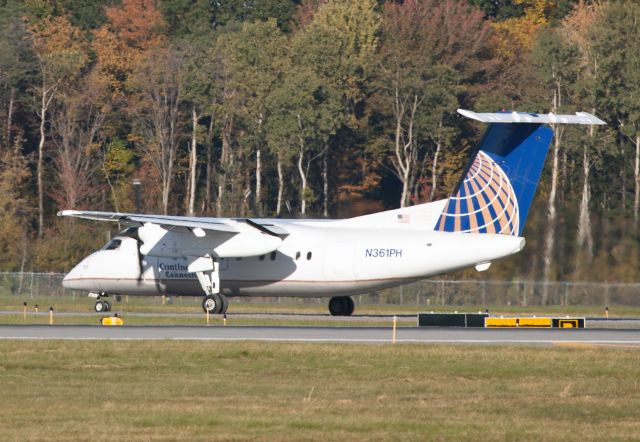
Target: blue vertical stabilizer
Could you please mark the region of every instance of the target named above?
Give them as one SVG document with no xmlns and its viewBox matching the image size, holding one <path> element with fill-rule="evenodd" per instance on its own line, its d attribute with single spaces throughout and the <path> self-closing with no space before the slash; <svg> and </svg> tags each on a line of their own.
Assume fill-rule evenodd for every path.
<svg viewBox="0 0 640 442">
<path fill-rule="evenodd" d="M 489 127 L 464 174 L 462 179 L 451 196 L 436 226 L 436 230 L 450 232 L 495 233 L 522 236 L 527 215 L 535 194 L 549 146 L 554 133 L 548 126 L 534 123 L 491 123 Z"/>
</svg>

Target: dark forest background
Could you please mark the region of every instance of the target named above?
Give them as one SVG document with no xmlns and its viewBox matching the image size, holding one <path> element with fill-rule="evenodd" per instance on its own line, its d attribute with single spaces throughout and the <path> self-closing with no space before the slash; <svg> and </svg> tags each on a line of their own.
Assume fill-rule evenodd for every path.
<svg viewBox="0 0 640 442">
<path fill-rule="evenodd" d="M 640 6 L 636 1 L 508 0 L 303 0 L 113 0 L 0 0 L 0 269 L 10 271 L 63 271 L 106 241 L 108 225 L 58 218 L 55 213 L 63 208 L 153 212 L 182 215 L 296 217 L 346 217 L 448 197 L 484 127 L 457 116 L 457 107 L 489 112 L 501 109 L 557 113 L 592 112 L 609 123 L 607 127 L 558 127 L 525 233 L 529 242 L 524 253 L 496 265 L 483 278 L 638 282 L 640 186 Z M 139 183 L 141 198 L 136 202 L 134 181 Z"/>
</svg>

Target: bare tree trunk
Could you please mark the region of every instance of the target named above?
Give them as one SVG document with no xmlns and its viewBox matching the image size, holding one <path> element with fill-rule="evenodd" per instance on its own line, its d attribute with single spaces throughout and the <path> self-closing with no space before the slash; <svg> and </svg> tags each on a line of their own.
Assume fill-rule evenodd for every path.
<svg viewBox="0 0 640 442">
<path fill-rule="evenodd" d="M 300 176 L 301 180 L 300 201 L 300 211 L 303 216 L 306 212 L 306 200 L 307 178 L 306 174 L 303 167 L 304 153 L 304 146 L 302 140 L 300 140 L 301 144 L 300 149 L 300 153 L 298 161 L 298 169 Z"/>
<path fill-rule="evenodd" d="M 117 212 L 121 211 L 119 209 L 118 199 L 117 194 L 113 185 L 110 178 L 108 173 L 104 173 L 107 182 L 113 199 L 114 207 L 115 211 Z M 138 209 L 136 206 L 136 210 Z"/>
<path fill-rule="evenodd" d="M 7 141 L 7 147 L 11 146 L 11 138 L 13 111 L 15 96 L 15 88 L 11 88 L 8 110 L 7 119 L 7 131 L 6 135 Z"/>
<path fill-rule="evenodd" d="M 39 128 L 40 138 L 38 146 L 37 175 L 38 199 L 38 238 L 42 238 L 43 236 L 44 203 L 43 188 L 43 169 L 44 147 L 46 132 L 45 133 L 46 113 L 48 105 L 46 85 L 43 77 L 42 90 L 40 123 Z"/>
<path fill-rule="evenodd" d="M 402 180 L 402 185 L 403 183 L 401 198 L 400 203 L 400 207 L 403 208 L 407 206 L 407 199 L 408 194 L 409 184 L 408 170 L 407 170 L 403 173 Z"/>
<path fill-rule="evenodd" d="M 192 134 L 191 151 L 189 167 L 190 172 L 189 189 L 189 193 L 188 214 L 193 217 L 195 210 L 196 182 L 197 154 L 197 124 L 198 118 L 195 106 L 192 109 Z"/>
<path fill-rule="evenodd" d="M 262 213 L 261 202 L 262 187 L 261 182 L 262 167 L 261 160 L 261 151 L 260 140 L 256 148 L 256 198 L 255 196 L 256 209 L 260 214 Z M 263 117 L 261 112 L 258 123 L 259 125 L 258 133 L 262 135 L 262 125 Z"/>
<path fill-rule="evenodd" d="M 411 175 L 413 171 L 413 159 L 416 153 L 413 137 L 413 127 L 415 115 L 419 103 L 417 95 L 414 95 L 409 117 L 409 121 L 407 129 L 407 139 L 402 141 L 402 122 L 404 114 L 404 106 L 400 103 L 396 93 L 396 131 L 395 136 L 396 170 L 402 182 L 403 186 L 400 203 L 400 206 L 403 208 L 407 206 Z"/>
<path fill-rule="evenodd" d="M 553 128 L 555 133 L 553 148 L 553 156 L 551 178 L 551 187 L 547 203 L 547 210 L 548 214 L 546 235 L 545 240 L 545 247 L 543 259 L 543 275 L 544 281 L 541 300 L 542 305 L 546 305 L 548 301 L 548 283 L 551 278 L 552 270 L 552 263 L 555 244 L 556 216 L 556 199 L 558 183 L 559 167 L 559 149 L 562 133 L 562 129 L 555 124 Z M 559 86 L 554 90 L 553 107 L 553 113 L 556 113 L 561 104 Z"/>
<path fill-rule="evenodd" d="M 556 132 L 553 150 L 552 174 L 551 179 L 551 188 L 549 194 L 547 205 L 547 211 L 548 215 L 547 222 L 547 228 L 545 240 L 545 250 L 543 259 L 544 265 L 543 277 L 544 281 L 542 296 L 542 304 L 546 306 L 548 299 L 548 285 L 546 284 L 551 278 L 552 268 L 552 264 L 555 242 L 556 216 L 556 210 L 555 205 L 557 190 L 558 174 L 559 138 L 559 133 Z"/>
<path fill-rule="evenodd" d="M 222 185 L 218 185 L 218 196 L 216 202 L 216 213 L 218 217 L 220 217 L 222 212 L 222 203 L 223 187 Z"/>
<path fill-rule="evenodd" d="M 278 154 L 277 163 L 278 185 L 277 203 L 276 208 L 276 215 L 280 217 L 282 204 L 284 183 L 283 177 L 282 162 Z"/>
<path fill-rule="evenodd" d="M 214 120 L 212 115 L 210 122 L 208 130 L 206 136 L 206 150 L 207 154 L 206 175 L 205 197 L 203 210 L 209 214 L 211 207 L 212 197 L 213 163 L 213 146 L 212 142 L 213 134 L 213 122 Z"/>
<path fill-rule="evenodd" d="M 169 156 L 165 174 L 162 192 L 162 206 L 163 214 L 168 214 L 168 209 L 169 199 L 172 183 L 173 174 L 173 170 L 175 155 L 175 147 L 172 145 L 174 141 L 170 140 Z M 174 122 L 169 123 L 173 128 Z M 172 127 L 171 132 L 173 134 L 173 129 Z"/>
<path fill-rule="evenodd" d="M 257 213 L 259 216 L 262 212 L 261 205 L 261 175 L 262 171 L 261 158 L 261 150 L 259 146 L 256 151 L 256 196 L 255 200 Z"/>
<path fill-rule="evenodd" d="M 586 246 L 585 254 L 586 262 L 590 263 L 593 257 L 593 241 L 589 210 L 590 200 L 589 184 L 590 164 L 586 144 L 583 149 L 583 182 L 582 195 L 581 199 L 578 232 L 578 242 L 579 246 Z"/>
<path fill-rule="evenodd" d="M 441 149 L 441 142 L 442 138 L 441 134 L 442 126 L 442 120 L 439 123 L 440 132 L 438 136 L 438 139 L 436 143 L 436 149 L 432 165 L 432 186 L 430 194 L 429 201 L 433 201 L 435 197 L 437 186 L 437 180 L 438 178 L 437 173 L 437 169 L 439 156 Z"/>
<path fill-rule="evenodd" d="M 626 194 L 627 190 L 626 183 L 626 174 L 623 166 L 620 171 L 622 189 L 621 187 L 621 197 L 622 211 L 626 213 Z M 627 165 L 626 160 L 626 156 L 625 149 L 622 149 L 622 163 Z"/>
<path fill-rule="evenodd" d="M 226 193 L 226 176 L 227 170 L 232 163 L 231 144 L 232 119 L 227 115 L 224 120 L 222 135 L 222 146 L 220 162 L 221 166 L 218 176 L 218 186 L 217 205 L 216 203 L 218 217 L 222 216 L 223 200 Z"/>
<path fill-rule="evenodd" d="M 323 215 L 326 219 L 329 216 L 328 209 L 329 191 L 328 186 L 329 188 L 328 181 L 328 150 L 326 150 L 323 159 Z"/>
<path fill-rule="evenodd" d="M 639 214 L 640 204 L 640 136 L 636 136 L 635 143 L 636 148 L 635 155 L 634 181 L 635 183 L 634 206 L 634 222 L 637 227 Z"/>
</svg>

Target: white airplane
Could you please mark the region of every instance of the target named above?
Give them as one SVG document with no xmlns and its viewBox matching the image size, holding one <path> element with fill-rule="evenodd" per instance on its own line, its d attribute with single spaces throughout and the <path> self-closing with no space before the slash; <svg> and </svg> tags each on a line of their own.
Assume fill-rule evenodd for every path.
<svg viewBox="0 0 640 442">
<path fill-rule="evenodd" d="M 448 199 L 348 219 L 332 220 L 293 219 L 209 218 L 63 210 L 57 215 L 116 222 L 127 227 L 101 249 L 85 258 L 65 276 L 63 283 L 65 288 L 89 291 L 89 296 L 96 298 L 95 311 L 109 311 L 111 307 L 106 298 L 115 294 L 203 296 L 202 309 L 214 314 L 227 312 L 228 296 L 252 296 L 330 297 L 329 310 L 332 315 L 347 316 L 354 312 L 354 302 L 350 296 L 400 285 L 473 266 L 480 272 L 488 269 L 492 261 L 521 251 L 526 243 L 522 233 L 553 134 L 552 129 L 544 124 L 575 124 L 600 125 L 606 123 L 591 114 L 579 112 L 574 115 L 535 114 L 510 112 L 482 114 L 458 109 L 462 116 L 490 124 L 453 194 Z"/>
</svg>

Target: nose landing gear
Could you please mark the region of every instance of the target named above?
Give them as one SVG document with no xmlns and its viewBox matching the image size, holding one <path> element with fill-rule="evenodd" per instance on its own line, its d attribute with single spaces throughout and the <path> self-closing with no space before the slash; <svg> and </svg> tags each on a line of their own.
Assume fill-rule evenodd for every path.
<svg viewBox="0 0 640 442">
<path fill-rule="evenodd" d="M 332 297 L 329 302 L 329 311 L 332 316 L 351 316 L 354 310 L 355 305 L 351 297 L 347 296 L 342 296 L 338 297 Z"/>
</svg>

